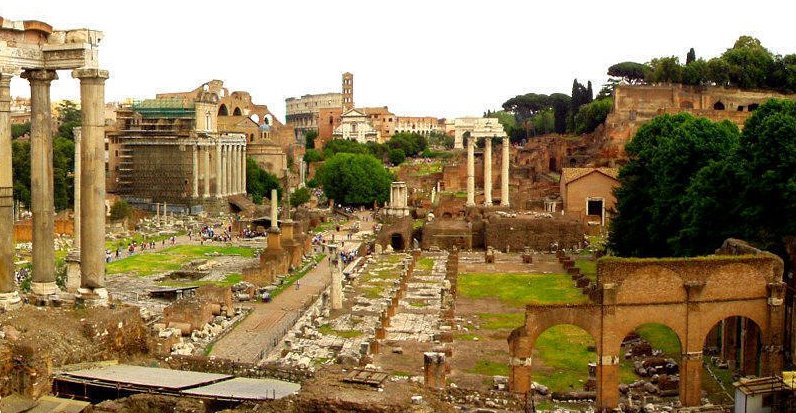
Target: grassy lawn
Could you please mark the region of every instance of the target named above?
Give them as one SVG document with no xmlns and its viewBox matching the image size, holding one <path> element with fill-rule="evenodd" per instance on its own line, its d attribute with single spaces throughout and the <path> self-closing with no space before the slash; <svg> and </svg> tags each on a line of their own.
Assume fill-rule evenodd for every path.
<svg viewBox="0 0 796 413">
<path fill-rule="evenodd" d="M 587 276 L 592 281 L 596 280 L 597 272 L 597 266 L 596 261 L 586 258 L 579 258 L 575 260 L 575 266 L 580 269 L 581 273 Z"/>
<path fill-rule="evenodd" d="M 636 333 L 650 343 L 652 348 L 662 350 L 666 356 L 679 361 L 681 356 L 680 343 L 676 334 L 672 330 L 665 326 L 660 324 L 644 324 L 635 329 Z"/>
<path fill-rule="evenodd" d="M 202 246 L 190 245 L 181 245 L 167 248 L 158 252 L 146 253 L 137 253 L 132 256 L 114 261 L 106 265 L 107 274 L 114 274 L 134 272 L 142 276 L 146 276 L 158 273 L 178 270 L 185 264 L 195 259 L 206 257 L 206 254 L 237 255 L 249 258 L 255 256 L 256 251 L 252 248 L 241 247 Z"/>
<path fill-rule="evenodd" d="M 332 328 L 329 324 L 325 324 L 320 326 L 318 330 L 321 334 L 328 335 L 332 335 L 343 338 L 355 338 L 360 336 L 363 334 L 361 331 L 353 330 L 336 330 Z"/>
<path fill-rule="evenodd" d="M 480 326 L 481 329 L 491 330 L 514 329 L 525 324 L 525 313 L 500 313 L 496 314 L 488 313 L 481 313 L 477 315 L 481 321 Z"/>
<path fill-rule="evenodd" d="M 458 283 L 459 292 L 464 297 L 477 299 L 490 298 L 496 298 L 509 305 L 517 307 L 522 307 L 528 304 L 586 303 L 589 299 L 576 288 L 568 275 L 564 274 L 472 273 L 464 273 L 459 276 Z"/>
<path fill-rule="evenodd" d="M 474 367 L 468 371 L 472 373 L 484 375 L 489 376 L 493 376 L 497 375 L 502 376 L 509 376 L 509 365 L 505 362 L 496 362 L 482 359 L 478 361 Z"/>
<path fill-rule="evenodd" d="M 417 261 L 417 267 L 422 270 L 424 270 L 431 271 L 433 267 L 434 263 L 433 259 L 429 258 L 422 258 Z"/>
</svg>

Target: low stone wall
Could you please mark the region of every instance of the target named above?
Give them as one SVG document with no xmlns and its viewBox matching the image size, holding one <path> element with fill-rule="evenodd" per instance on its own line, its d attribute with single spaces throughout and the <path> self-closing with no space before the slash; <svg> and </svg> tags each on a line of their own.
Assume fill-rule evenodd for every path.
<svg viewBox="0 0 796 413">
<path fill-rule="evenodd" d="M 312 371 L 273 365 L 256 365 L 252 363 L 244 363 L 218 358 L 212 358 L 204 356 L 196 356 L 170 355 L 160 361 L 171 369 L 181 370 L 200 371 L 221 374 L 228 374 L 242 377 L 261 378 L 271 378 L 300 383 L 313 377 Z"/>
<path fill-rule="evenodd" d="M 514 251 L 521 251 L 526 247 L 536 250 L 548 250 L 552 244 L 556 244 L 561 248 L 569 248 L 582 244 L 586 230 L 585 226 L 579 222 L 560 219 L 548 219 L 544 218 L 534 219 L 521 217 L 511 218 L 491 217 L 485 225 L 485 233 L 484 240 L 485 246 L 490 246 L 504 252 L 507 246 Z"/>
</svg>

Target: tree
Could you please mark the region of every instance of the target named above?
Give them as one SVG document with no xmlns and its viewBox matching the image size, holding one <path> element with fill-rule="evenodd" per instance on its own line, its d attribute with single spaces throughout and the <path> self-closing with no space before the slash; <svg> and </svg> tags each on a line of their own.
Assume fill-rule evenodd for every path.
<svg viewBox="0 0 796 413">
<path fill-rule="evenodd" d="M 640 63 L 627 61 L 615 64 L 609 67 L 607 74 L 610 76 L 622 78 L 624 80 L 628 83 L 633 84 L 643 83 L 645 75 L 649 68 L 647 65 Z"/>
<path fill-rule="evenodd" d="M 595 100 L 599 100 L 607 98 L 612 98 L 615 89 L 619 81 L 616 79 L 609 78 L 605 84 L 601 88 Z"/>
<path fill-rule="evenodd" d="M 707 83 L 708 79 L 708 64 L 702 59 L 698 59 L 682 67 L 681 76 L 681 82 L 686 85 L 702 85 Z"/>
<path fill-rule="evenodd" d="M 737 127 L 728 121 L 714 123 L 704 118 L 696 118 L 686 113 L 674 115 L 661 115 L 642 126 L 625 149 L 629 157 L 628 163 L 621 169 L 619 174 L 620 186 L 615 190 L 617 214 L 611 222 L 609 245 L 618 255 L 653 257 L 685 255 L 694 251 L 707 251 L 716 245 L 692 245 L 685 242 L 695 239 L 681 233 L 687 229 L 683 222 L 689 222 L 687 214 L 691 205 L 685 195 L 691 186 L 693 177 L 705 168 L 732 156 L 738 146 L 739 134 Z"/>
<path fill-rule="evenodd" d="M 393 135 L 391 139 L 387 142 L 387 146 L 392 149 L 402 149 L 406 157 L 407 156 L 417 156 L 428 147 L 428 143 L 425 137 L 417 133 L 401 132 Z"/>
<path fill-rule="evenodd" d="M 276 176 L 259 167 L 256 161 L 252 158 L 248 158 L 246 163 L 247 171 L 246 187 L 247 193 L 251 195 L 253 200 L 257 204 L 261 204 L 264 198 L 270 198 L 272 189 L 277 189 L 279 195 L 281 198 L 282 189 L 280 185 L 279 180 Z"/>
<path fill-rule="evenodd" d="M 695 61 L 696 61 L 696 56 L 694 48 L 690 48 L 689 52 L 687 53 L 686 60 L 686 65 L 689 65 Z"/>
<path fill-rule="evenodd" d="M 57 108 L 59 125 L 58 130 L 58 136 L 60 136 L 68 139 L 74 141 L 73 128 L 81 125 L 81 113 L 76 103 L 68 100 L 66 100 L 59 103 Z"/>
<path fill-rule="evenodd" d="M 369 153 L 368 147 L 354 140 L 340 139 L 333 139 L 324 146 L 323 153 L 323 159 L 328 159 L 338 153 L 354 153 L 365 154 Z"/>
<path fill-rule="evenodd" d="M 406 156 L 402 148 L 395 148 L 395 149 L 391 149 L 389 152 L 389 159 L 390 163 L 394 165 L 398 165 L 404 162 L 406 158 Z"/>
<path fill-rule="evenodd" d="M 315 140 L 318 136 L 318 132 L 315 130 L 308 130 L 303 133 L 303 136 L 305 140 L 305 148 L 308 149 L 315 149 Z"/>
<path fill-rule="evenodd" d="M 13 192 L 13 196 L 16 201 L 20 202 L 27 207 L 31 206 L 31 185 L 30 142 L 14 140 L 12 144 L 12 157 L 13 183 L 14 187 Z"/>
<path fill-rule="evenodd" d="M 132 216 L 133 212 L 133 208 L 124 200 L 119 200 L 111 206 L 110 213 L 110 219 L 115 222 L 123 220 Z"/>
<path fill-rule="evenodd" d="M 750 36 L 741 36 L 735 43 L 733 48 L 727 50 L 721 57 L 727 64 L 729 80 L 732 85 L 745 89 L 763 88 L 768 86 L 767 78 L 774 66 L 774 56 L 767 49 L 763 47 L 759 40 Z"/>
<path fill-rule="evenodd" d="M 650 69 L 645 78 L 647 82 L 654 83 L 680 83 L 682 78 L 682 66 L 680 65 L 679 58 L 674 56 L 651 59 L 648 65 Z"/>
<path fill-rule="evenodd" d="M 729 72 L 729 66 L 725 60 L 721 58 L 712 58 L 707 63 L 707 80 L 718 86 L 724 86 L 728 85 L 730 81 Z"/>
<path fill-rule="evenodd" d="M 306 163 L 318 162 L 322 160 L 322 158 L 321 153 L 314 149 L 306 149 L 305 153 L 303 158 Z"/>
<path fill-rule="evenodd" d="M 339 153 L 327 159 L 317 172 L 316 176 L 327 198 L 336 200 L 335 202 L 347 205 L 372 205 L 374 201 L 381 203 L 386 202 L 389 197 L 390 185 L 394 178 L 379 160 L 371 155 L 359 154 Z"/>
<path fill-rule="evenodd" d="M 568 95 L 560 93 L 554 93 L 549 96 L 550 105 L 553 109 L 554 121 L 554 126 L 555 132 L 561 134 L 566 133 L 567 129 L 567 120 L 571 110 L 571 99 Z"/>
<path fill-rule="evenodd" d="M 12 124 L 11 127 L 12 134 L 12 138 L 16 139 L 17 138 L 30 133 L 31 126 L 30 122 L 26 122 L 21 124 Z"/>
<path fill-rule="evenodd" d="M 574 118 L 574 131 L 578 134 L 589 133 L 595 130 L 599 125 L 603 123 L 612 109 L 613 105 L 613 100 L 607 97 L 606 99 L 596 100 L 588 104 L 581 106 Z"/>
<path fill-rule="evenodd" d="M 291 195 L 290 198 L 290 202 L 292 207 L 297 207 L 306 203 L 310 200 L 311 195 L 309 189 L 305 187 L 296 189 Z"/>
</svg>

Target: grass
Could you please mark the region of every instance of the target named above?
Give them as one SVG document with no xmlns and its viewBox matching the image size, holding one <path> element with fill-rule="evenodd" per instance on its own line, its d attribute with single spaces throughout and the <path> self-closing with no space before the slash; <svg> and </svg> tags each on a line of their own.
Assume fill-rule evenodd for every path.
<svg viewBox="0 0 796 413">
<path fill-rule="evenodd" d="M 581 273 L 587 276 L 592 281 L 596 280 L 597 270 L 597 265 L 596 261 L 591 259 L 585 258 L 579 258 L 575 260 L 575 266 L 580 269 Z"/>
<path fill-rule="evenodd" d="M 428 305 L 424 300 L 414 299 L 409 301 L 409 305 L 412 307 L 420 308 L 425 307 Z"/>
<path fill-rule="evenodd" d="M 470 333 L 459 333 L 454 335 L 455 340 L 462 341 L 475 341 L 480 340 L 480 336 Z"/>
<path fill-rule="evenodd" d="M 488 330 L 499 330 L 510 329 L 512 330 L 525 324 L 525 313 L 500 313 L 496 314 L 490 313 L 480 313 L 478 316 L 480 320 L 480 328 Z"/>
<path fill-rule="evenodd" d="M 334 229 L 336 229 L 336 225 L 340 224 L 334 221 L 326 221 L 328 222 L 323 222 L 319 223 L 316 227 L 312 229 L 312 232 L 316 234 L 319 233 Z"/>
<path fill-rule="evenodd" d="M 336 330 L 332 328 L 329 324 L 325 324 L 320 326 L 318 330 L 321 334 L 328 335 L 332 335 L 343 338 L 355 338 L 360 336 L 363 334 L 361 331 L 353 330 Z"/>
<path fill-rule="evenodd" d="M 497 362 L 486 360 L 480 359 L 473 368 L 467 371 L 472 373 L 490 376 L 509 376 L 509 367 L 507 363 L 503 362 Z"/>
<path fill-rule="evenodd" d="M 661 324 L 643 324 L 635 329 L 636 333 L 651 344 L 652 348 L 661 350 L 667 356 L 679 361 L 681 356 L 680 343 L 676 333 L 669 328 Z"/>
<path fill-rule="evenodd" d="M 423 227 L 426 219 L 420 218 L 413 220 L 413 230 L 416 230 Z"/>
<path fill-rule="evenodd" d="M 506 273 L 464 273 L 459 276 L 458 285 L 458 292 L 464 297 L 477 299 L 490 298 L 496 298 L 508 305 L 521 308 L 527 304 L 563 304 L 570 303 L 574 304 L 585 303 L 588 299 L 574 285 L 567 274 L 528 274 Z"/>
<path fill-rule="evenodd" d="M 372 299 L 377 299 L 381 298 L 384 288 L 380 286 L 370 286 L 372 287 L 367 287 L 362 289 L 362 294 L 365 298 Z"/>
<path fill-rule="evenodd" d="M 426 163 L 420 164 L 416 170 L 413 174 L 413 176 L 418 177 L 426 176 L 431 175 L 437 173 L 441 173 L 443 168 L 442 162 L 432 162 L 430 163 Z"/>
<path fill-rule="evenodd" d="M 422 258 L 417 261 L 417 267 L 422 270 L 424 270 L 431 271 L 433 267 L 434 263 L 434 260 L 430 258 Z"/>
<path fill-rule="evenodd" d="M 305 266 L 291 274 L 283 280 L 282 284 L 276 287 L 271 293 L 271 297 L 275 298 L 298 280 L 302 278 L 305 275 L 313 268 L 313 264 L 316 264 L 323 260 L 326 256 L 326 254 L 319 254 L 314 257 L 309 264 L 308 262 Z"/>
<path fill-rule="evenodd" d="M 252 248 L 241 247 L 204 246 L 188 245 L 181 245 L 166 248 L 157 252 L 145 253 L 137 253 L 132 256 L 114 261 L 106 265 L 106 273 L 114 274 L 134 272 L 142 276 L 146 276 L 159 273 L 178 270 L 185 264 L 197 258 L 204 258 L 207 254 L 236 255 L 250 258 L 255 256 L 256 251 Z"/>
</svg>

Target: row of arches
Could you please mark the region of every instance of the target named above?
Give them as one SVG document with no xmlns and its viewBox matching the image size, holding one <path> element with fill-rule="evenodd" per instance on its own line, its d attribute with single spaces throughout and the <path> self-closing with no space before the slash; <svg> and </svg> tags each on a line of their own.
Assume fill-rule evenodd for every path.
<svg viewBox="0 0 796 413">
<path fill-rule="evenodd" d="M 746 111 L 751 112 L 755 110 L 759 107 L 759 103 L 752 103 L 747 105 L 739 105 L 735 108 L 739 112 L 743 112 L 746 108 Z M 715 102 L 712 109 L 722 111 L 726 109 L 726 105 L 720 100 Z M 693 104 L 690 102 L 683 102 L 680 107 L 689 108 L 693 108 Z M 691 105 L 689 106 L 682 106 L 684 105 Z"/>
<path fill-rule="evenodd" d="M 229 116 L 229 111 L 226 105 L 225 104 L 221 104 L 219 108 L 218 115 L 219 116 Z M 232 113 L 232 116 L 242 116 L 242 111 L 239 107 L 235 107 Z"/>
</svg>

